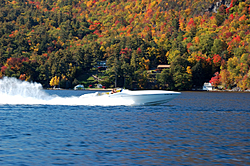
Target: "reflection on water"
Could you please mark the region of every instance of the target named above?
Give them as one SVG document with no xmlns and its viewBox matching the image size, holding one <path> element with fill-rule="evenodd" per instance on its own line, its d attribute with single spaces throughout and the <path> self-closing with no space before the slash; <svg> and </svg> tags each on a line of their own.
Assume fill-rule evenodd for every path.
<svg viewBox="0 0 250 166">
<path fill-rule="evenodd" d="M 233 93 L 183 92 L 181 96 L 163 106 L 138 106 L 134 107 L 130 106 L 73 106 L 51 105 L 0 105 L 0 165 L 250 165 L 250 114 L 248 105 L 249 101 L 249 94 L 241 93 Z M 73 91 L 51 91 L 48 93 L 63 93 L 58 96 L 70 96 L 76 92 Z"/>
</svg>

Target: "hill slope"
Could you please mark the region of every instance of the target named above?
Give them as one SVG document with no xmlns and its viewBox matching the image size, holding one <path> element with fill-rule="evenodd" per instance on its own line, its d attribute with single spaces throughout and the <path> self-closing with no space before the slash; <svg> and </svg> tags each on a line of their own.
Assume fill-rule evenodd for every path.
<svg viewBox="0 0 250 166">
<path fill-rule="evenodd" d="M 249 21 L 250 13 L 250 1 L 224 0 L 218 1 L 212 0 L 208 1 L 194 0 L 185 1 L 153 0 L 125 0 L 121 1 L 111 0 L 93 0 L 87 1 L 65 0 L 61 1 L 43 0 L 27 1 L 23 0 L 9 1 L 0 0 L 0 54 L 1 76 L 13 76 L 18 78 L 40 82 L 45 86 L 49 86 L 49 81 L 55 76 L 59 76 L 63 87 L 68 87 L 85 73 L 98 70 L 98 62 L 106 59 L 108 68 L 105 73 L 108 79 L 102 82 L 107 86 L 113 86 L 116 79 L 116 85 L 134 88 L 163 88 L 183 90 L 201 86 L 206 81 L 211 81 L 215 86 L 220 85 L 224 88 L 239 87 L 243 89 L 250 88 L 250 46 Z M 149 69 L 154 69 L 160 64 L 171 64 L 170 68 L 155 77 L 154 81 L 154 87 L 149 83 L 150 73 L 145 71 Z"/>
</svg>

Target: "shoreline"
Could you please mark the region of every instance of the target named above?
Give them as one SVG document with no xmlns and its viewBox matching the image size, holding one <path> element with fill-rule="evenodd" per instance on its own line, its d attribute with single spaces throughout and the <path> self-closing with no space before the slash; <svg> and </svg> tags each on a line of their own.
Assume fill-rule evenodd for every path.
<svg viewBox="0 0 250 166">
<path fill-rule="evenodd" d="M 182 92 L 220 92 L 224 93 L 222 92 L 237 93 L 250 93 L 250 90 L 242 91 L 225 90 L 187 90 L 185 91 L 179 91 Z M 51 88 L 44 88 L 44 90 L 65 90 L 80 91 L 112 91 L 113 88 L 102 89 L 88 88 L 87 88 L 83 90 L 66 89 L 58 88 L 55 89 Z M 159 89 L 154 89 L 157 90 L 161 90 Z M 152 90 L 151 88 L 150 90 Z"/>
<path fill-rule="evenodd" d="M 44 88 L 44 90 L 66 90 L 79 91 L 111 91 L 112 89 L 113 88 L 109 89 L 111 88 L 105 89 L 99 89 L 91 88 L 87 88 L 80 90 L 69 89 L 57 88 Z"/>
<path fill-rule="evenodd" d="M 224 92 L 237 93 L 250 93 L 249 89 L 248 91 L 240 91 L 226 90 L 213 90 L 208 92 Z"/>
</svg>

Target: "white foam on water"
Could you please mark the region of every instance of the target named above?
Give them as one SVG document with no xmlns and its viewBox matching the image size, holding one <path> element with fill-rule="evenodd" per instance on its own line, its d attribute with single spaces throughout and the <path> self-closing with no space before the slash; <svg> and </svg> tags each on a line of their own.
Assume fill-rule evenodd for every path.
<svg viewBox="0 0 250 166">
<path fill-rule="evenodd" d="M 111 98 L 108 96 L 96 96 L 96 93 L 93 93 L 85 94 L 79 97 L 78 96 L 66 97 L 62 97 L 55 95 L 50 95 L 46 93 L 42 90 L 42 85 L 38 83 L 33 83 L 16 79 L 16 78 L 5 77 L 2 79 L 0 79 L 0 104 L 27 104 L 31 105 L 35 104 L 52 105 L 89 105 L 93 106 L 98 105 L 102 106 L 125 105 L 131 105 L 134 103 L 132 100 L 128 100 L 121 98 Z"/>
</svg>

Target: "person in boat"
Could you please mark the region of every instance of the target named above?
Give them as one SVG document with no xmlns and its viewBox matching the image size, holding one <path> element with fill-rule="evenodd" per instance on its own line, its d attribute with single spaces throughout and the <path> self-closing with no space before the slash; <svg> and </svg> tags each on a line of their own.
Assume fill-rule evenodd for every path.
<svg viewBox="0 0 250 166">
<path fill-rule="evenodd" d="M 116 89 L 112 89 L 111 94 L 116 93 Z"/>
</svg>

